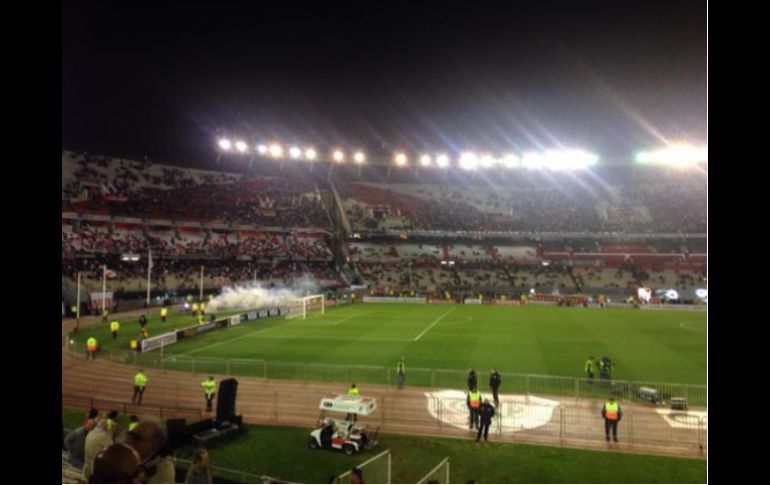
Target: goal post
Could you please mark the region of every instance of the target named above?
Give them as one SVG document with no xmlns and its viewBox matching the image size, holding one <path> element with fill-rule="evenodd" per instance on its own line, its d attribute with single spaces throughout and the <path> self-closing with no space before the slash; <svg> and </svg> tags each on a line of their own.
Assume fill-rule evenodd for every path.
<svg viewBox="0 0 770 485">
<path fill-rule="evenodd" d="M 321 315 L 325 313 L 325 296 L 322 294 L 318 294 L 294 299 L 290 299 L 286 301 L 286 318 L 289 319 L 300 318 L 305 319 L 307 316 L 320 311 Z"/>
</svg>

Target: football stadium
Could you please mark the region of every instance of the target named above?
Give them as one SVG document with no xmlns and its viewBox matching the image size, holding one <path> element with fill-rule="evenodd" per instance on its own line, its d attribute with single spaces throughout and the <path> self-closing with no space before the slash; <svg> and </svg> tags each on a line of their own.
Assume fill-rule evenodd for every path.
<svg viewBox="0 0 770 485">
<path fill-rule="evenodd" d="M 534 136 L 523 123 L 489 136 L 479 128 L 409 143 L 362 118 L 348 133 L 331 136 L 325 126 L 283 125 L 257 110 L 248 124 L 235 115 L 206 128 L 200 157 L 163 159 L 151 141 L 128 150 L 72 136 L 62 147 L 62 483 L 706 483 L 708 439 L 707 325 L 707 143 L 701 131 L 664 133 L 614 93 L 606 95 L 652 139 L 623 135 L 622 150 L 605 148 L 577 124 Z M 380 143 L 352 140 L 359 129 L 373 131 Z M 201 36 L 216 44 L 223 36 Z"/>
</svg>

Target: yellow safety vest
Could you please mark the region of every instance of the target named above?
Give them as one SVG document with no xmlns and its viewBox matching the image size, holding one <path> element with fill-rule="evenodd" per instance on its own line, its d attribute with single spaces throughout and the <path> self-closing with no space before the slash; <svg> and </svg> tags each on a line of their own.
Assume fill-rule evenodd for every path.
<svg viewBox="0 0 770 485">
<path fill-rule="evenodd" d="M 95 351 L 97 346 L 97 340 L 92 337 L 87 340 L 87 350 L 90 351 Z"/>
<path fill-rule="evenodd" d="M 118 321 L 114 321 L 110 323 L 110 330 L 113 332 L 118 331 L 120 326 Z"/>
<path fill-rule="evenodd" d="M 142 373 L 137 373 L 134 380 L 135 385 L 139 387 L 144 387 L 146 384 L 147 380 L 146 376 Z"/>
<path fill-rule="evenodd" d="M 348 395 L 354 396 L 358 396 L 360 393 L 358 388 L 355 388 L 351 387 L 348 392 Z"/>
<path fill-rule="evenodd" d="M 192 311 L 197 311 L 199 307 L 197 303 L 193 303 L 192 306 Z"/>
<path fill-rule="evenodd" d="M 201 385 L 204 389 L 205 395 L 210 396 L 215 392 L 216 384 L 214 380 L 206 380 L 201 383 Z"/>
<path fill-rule="evenodd" d="M 163 317 L 167 316 L 168 312 L 168 309 L 166 308 L 162 308 L 160 312 L 160 315 Z"/>
<path fill-rule="evenodd" d="M 619 404 L 616 402 L 605 402 L 605 415 L 606 419 L 611 420 L 617 420 L 619 416 Z"/>
<path fill-rule="evenodd" d="M 140 423 L 136 422 L 130 422 L 128 426 L 128 431 L 133 431 L 133 429 Z"/>
<path fill-rule="evenodd" d="M 205 311 L 205 303 L 201 302 L 203 303 L 200 303 L 200 309 L 201 311 Z"/>
<path fill-rule="evenodd" d="M 478 392 L 471 392 L 469 393 L 470 399 L 470 404 L 471 408 L 479 408 L 481 403 L 481 397 L 480 392 L 476 391 Z"/>
</svg>

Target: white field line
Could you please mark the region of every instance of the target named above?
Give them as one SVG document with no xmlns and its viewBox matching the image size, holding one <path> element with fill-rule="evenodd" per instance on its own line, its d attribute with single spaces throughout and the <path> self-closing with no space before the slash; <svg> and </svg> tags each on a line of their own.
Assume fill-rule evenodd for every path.
<svg viewBox="0 0 770 485">
<path fill-rule="evenodd" d="M 293 339 L 302 340 L 306 339 L 313 340 L 333 340 L 337 341 L 349 339 L 352 340 L 379 341 L 413 341 L 407 338 L 385 337 L 357 337 L 353 336 L 345 337 L 310 336 L 296 335 L 252 335 L 254 334 L 248 336 L 258 339 Z"/>
<path fill-rule="evenodd" d="M 449 314 L 453 312 L 456 308 L 454 308 L 439 317 L 435 320 L 424 330 L 418 336 L 414 338 L 414 341 L 416 341 L 420 338 L 426 333 L 436 324 L 442 319 Z"/>
<path fill-rule="evenodd" d="M 364 315 L 370 312 L 364 312 L 362 313 L 354 314 L 344 318 L 331 323 L 328 325 L 337 325 L 352 318 Z"/>
<path fill-rule="evenodd" d="M 180 355 L 187 355 L 218 346 L 235 341 L 260 333 L 276 328 L 289 325 L 295 322 L 297 320 L 293 320 L 289 321 L 285 321 L 276 325 L 271 326 L 266 328 L 259 328 L 254 331 L 244 334 L 240 336 L 207 345 L 179 354 Z M 311 318 L 321 314 L 317 314 L 307 318 Z"/>
</svg>

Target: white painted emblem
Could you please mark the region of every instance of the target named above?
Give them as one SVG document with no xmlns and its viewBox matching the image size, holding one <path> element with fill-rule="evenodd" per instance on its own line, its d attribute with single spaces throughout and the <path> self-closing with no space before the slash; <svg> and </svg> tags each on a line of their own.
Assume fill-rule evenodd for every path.
<svg viewBox="0 0 770 485">
<path fill-rule="evenodd" d="M 684 411 L 664 409 L 656 409 L 656 411 L 670 426 L 675 428 L 696 430 L 701 422 L 705 429 L 708 429 L 707 424 L 707 417 L 708 413 L 705 411 Z"/>
<path fill-rule="evenodd" d="M 500 418 L 501 432 L 511 432 L 522 431 L 542 427 L 551 421 L 555 407 L 559 405 L 559 402 L 530 395 L 507 395 L 499 394 L 500 406 L 496 410 L 493 427 L 497 427 L 497 419 Z M 457 390 L 443 390 L 430 393 L 425 393 L 428 410 L 432 417 L 448 425 L 464 429 L 469 429 L 469 412 L 466 400 L 467 393 Z M 482 399 L 488 399 L 494 405 L 491 393 L 482 393 Z"/>
</svg>

